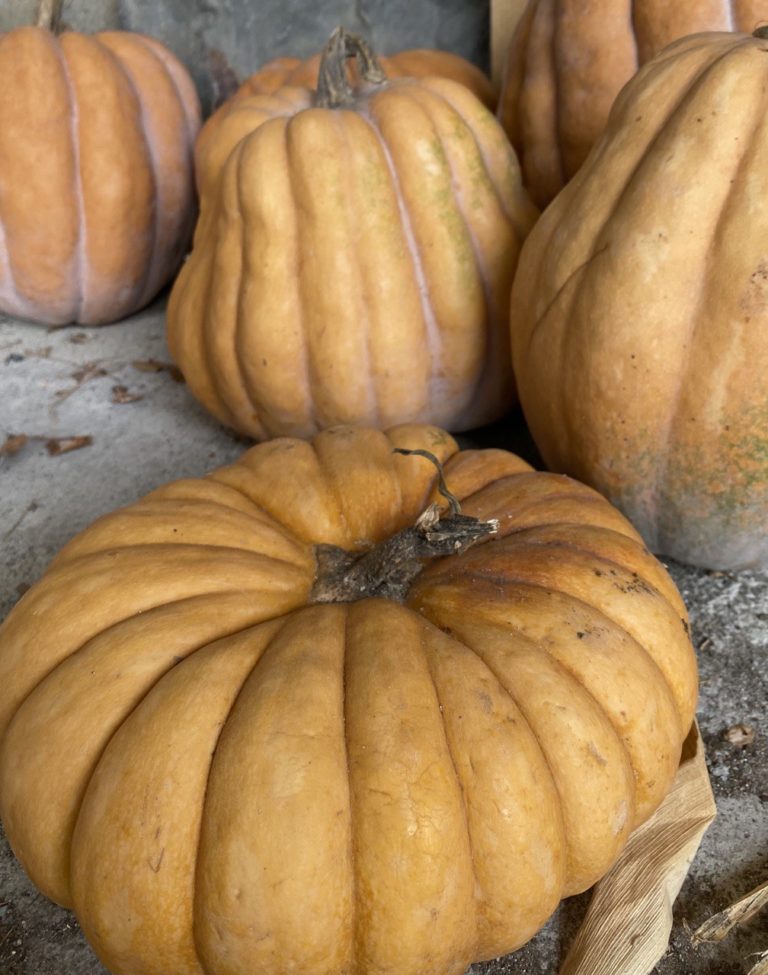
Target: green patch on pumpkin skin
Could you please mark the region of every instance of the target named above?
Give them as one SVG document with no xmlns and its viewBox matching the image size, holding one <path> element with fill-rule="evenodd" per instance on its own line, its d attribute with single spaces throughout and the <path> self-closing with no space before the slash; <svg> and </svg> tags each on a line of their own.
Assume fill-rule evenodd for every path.
<svg viewBox="0 0 768 975">
<path fill-rule="evenodd" d="M 469 230 L 460 211 L 454 190 L 451 167 L 442 142 L 436 138 L 430 144 L 432 156 L 439 165 L 447 185 L 440 186 L 433 191 L 432 198 L 439 219 L 448 232 L 462 276 L 462 287 L 472 288 L 476 277 L 475 256 Z"/>
</svg>

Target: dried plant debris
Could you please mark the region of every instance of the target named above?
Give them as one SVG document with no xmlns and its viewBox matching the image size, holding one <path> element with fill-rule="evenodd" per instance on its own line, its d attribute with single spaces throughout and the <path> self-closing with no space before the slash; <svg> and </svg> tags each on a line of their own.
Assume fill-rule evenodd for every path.
<svg viewBox="0 0 768 975">
<path fill-rule="evenodd" d="M 750 725 L 739 723 L 728 728 L 723 734 L 723 738 L 735 747 L 740 749 L 745 748 L 753 744 L 755 740 L 755 728 Z"/>
<path fill-rule="evenodd" d="M 704 942 L 719 942 L 726 938 L 733 929 L 748 922 L 768 906 L 768 880 L 734 904 L 710 918 L 699 927 L 691 936 L 694 947 Z M 748 975 L 768 975 L 768 950 L 758 955 L 758 962 L 750 970 Z"/>
<path fill-rule="evenodd" d="M 45 445 L 46 449 L 51 456 L 56 456 L 74 451 L 89 446 L 94 442 L 90 435 L 84 435 L 82 436 L 77 436 L 58 438 L 51 438 L 47 439 Z"/>
<path fill-rule="evenodd" d="M 26 434 L 8 434 L 5 441 L 0 447 L 0 457 L 7 456 L 11 456 L 19 452 L 27 443 L 29 439 Z"/>
<path fill-rule="evenodd" d="M 133 360 L 131 365 L 139 371 L 149 373 L 167 372 L 175 381 L 182 383 L 184 379 L 183 375 L 178 367 L 170 363 L 166 363 L 150 358 L 145 360 Z"/>
<path fill-rule="evenodd" d="M 144 398 L 144 394 L 132 392 L 125 386 L 119 384 L 112 387 L 112 391 L 111 402 L 117 404 L 125 404 L 138 401 Z"/>
</svg>

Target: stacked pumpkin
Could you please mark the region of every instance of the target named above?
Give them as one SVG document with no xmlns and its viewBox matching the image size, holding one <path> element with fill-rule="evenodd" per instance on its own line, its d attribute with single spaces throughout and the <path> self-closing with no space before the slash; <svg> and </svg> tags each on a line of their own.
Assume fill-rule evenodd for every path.
<svg viewBox="0 0 768 975">
<path fill-rule="evenodd" d="M 488 106 L 492 91 L 470 68 L 442 57 L 439 77 L 389 77 L 364 41 L 338 30 L 319 60 L 272 62 L 208 121 L 195 148 L 200 210 L 193 249 L 172 289 L 167 339 L 192 391 L 222 422 L 264 442 L 207 479 L 176 482 L 101 520 L 69 544 L 0 629 L 0 804 L 13 847 L 40 889 L 75 910 L 101 958 L 115 972 L 457 973 L 474 960 L 507 952 L 531 937 L 562 897 L 590 886 L 614 863 L 632 829 L 653 813 L 671 784 L 696 703 L 695 663 L 681 597 L 638 533 L 599 493 L 561 474 L 538 474 L 506 451 L 461 451 L 448 433 L 488 423 L 514 404 L 512 356 L 525 414 L 548 465 L 592 482 L 631 514 L 654 549 L 709 564 L 747 564 L 767 560 L 766 340 L 747 325 L 763 317 L 763 202 L 751 174 L 761 169 L 765 39 L 732 33 L 686 39 L 651 61 L 625 89 L 588 160 L 539 220 L 523 179 L 543 203 L 586 152 L 563 136 L 566 163 L 535 147 L 540 125 L 553 128 L 553 85 L 535 65 L 535 41 L 560 36 L 549 5 L 531 2 L 516 39 L 507 92 L 519 106 L 509 131 L 523 147 L 524 170 Z M 636 23 L 661 45 L 668 37 L 647 27 L 663 14 L 639 3 Z M 721 177 L 717 191 L 699 177 L 704 160 Z M 144 301 L 159 273 L 145 270 L 138 292 Z M 545 110 L 525 108 L 525 96 L 543 94 Z"/>
</svg>

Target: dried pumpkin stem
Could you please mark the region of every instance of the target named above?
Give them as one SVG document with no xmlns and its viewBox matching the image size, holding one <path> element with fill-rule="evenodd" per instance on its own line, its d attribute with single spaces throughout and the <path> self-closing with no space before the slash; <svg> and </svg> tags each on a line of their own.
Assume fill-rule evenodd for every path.
<svg viewBox="0 0 768 975">
<path fill-rule="evenodd" d="M 64 0 L 40 0 L 37 11 L 36 26 L 50 30 L 56 34 L 59 30 Z"/>
<path fill-rule="evenodd" d="M 347 31 L 342 27 L 338 27 L 331 36 L 323 52 L 319 69 L 317 90 L 314 102 L 317 107 L 337 108 L 354 104 L 356 92 L 348 77 L 346 67 L 348 59 L 355 58 L 360 76 L 364 82 L 375 85 L 384 84 L 386 77 L 371 47 L 362 38 Z"/>
<path fill-rule="evenodd" d="M 438 492 L 449 500 L 451 513 L 443 518 L 438 504 L 431 504 L 420 516 L 415 523 L 359 556 L 332 545 L 318 545 L 315 550 L 318 570 L 310 601 L 317 603 L 349 602 L 372 597 L 404 600 L 411 583 L 421 571 L 426 561 L 440 557 L 459 554 L 474 544 L 497 532 L 499 526 L 497 520 L 483 521 L 460 513 L 459 503 L 446 487 L 441 463 L 432 453 L 422 450 L 398 449 L 394 452 L 424 456 L 434 463 L 438 470 Z"/>
</svg>

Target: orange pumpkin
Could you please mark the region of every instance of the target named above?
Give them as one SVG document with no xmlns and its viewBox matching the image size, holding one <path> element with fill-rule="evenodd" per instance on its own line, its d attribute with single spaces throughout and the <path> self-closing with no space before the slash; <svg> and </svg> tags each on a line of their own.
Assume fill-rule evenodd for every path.
<svg viewBox="0 0 768 975">
<path fill-rule="evenodd" d="M 526 187 L 539 207 L 545 207 L 576 172 L 605 126 L 612 105 L 621 88 L 638 69 L 674 40 L 693 33 L 707 31 L 751 31 L 768 19 L 768 0 L 589 0 L 530 0 L 511 42 L 504 67 L 498 114 L 520 158 Z"/>
<path fill-rule="evenodd" d="M 13 29 L 0 39 L 0 312 L 41 322 L 99 324 L 122 318 L 148 303 L 174 274 L 188 245 L 196 211 L 192 159 L 193 145 L 201 122 L 196 88 L 181 63 L 160 42 L 134 33 L 110 31 L 88 36 L 66 30 L 60 37 L 43 25 Z"/>
<path fill-rule="evenodd" d="M 560 475 L 540 474 L 504 450 L 458 451 L 454 440 L 437 428 L 407 425 L 386 432 L 339 427 L 306 441 L 283 439 L 261 444 L 207 478 L 171 482 L 132 506 L 103 517 L 67 545 L 0 628 L 0 805 L 8 839 L 33 881 L 51 898 L 74 909 L 99 958 L 117 975 L 317 975 L 461 975 L 472 960 L 506 953 L 532 936 L 563 896 L 589 887 L 611 866 L 632 830 L 656 809 L 674 776 L 696 697 L 695 663 L 680 597 L 665 570 L 646 552 L 633 528 L 598 493 Z M 397 456 L 392 448 L 430 452 L 444 463 L 445 482 L 462 506 L 462 514 L 446 513 L 433 465 L 420 456 Z"/>
<path fill-rule="evenodd" d="M 580 171 L 546 211 L 526 243 L 513 293 L 512 327 L 514 360 L 522 404 L 531 432 L 548 466 L 592 483 L 629 516 L 654 551 L 707 568 L 737 568 L 768 565 L 768 217 L 762 194 L 768 137 L 762 122 L 768 86 L 768 39 L 759 34 L 699 34 L 668 47 L 628 84 L 615 104 L 605 133 Z"/>
<path fill-rule="evenodd" d="M 222 422 L 258 439 L 284 434 L 306 436 L 340 421 L 384 426 L 413 419 L 465 430 L 489 421 L 509 409 L 514 395 L 508 349 L 509 292 L 520 246 L 537 213 L 521 187 L 517 161 L 493 115 L 463 86 L 442 78 L 386 80 L 364 43 L 338 31 L 329 45 L 318 90 L 282 88 L 274 95 L 239 100 L 217 129 L 200 162 L 201 214 L 193 249 L 174 286 L 168 309 L 168 342 L 191 390 Z M 364 60 L 363 81 L 353 89 L 345 76 L 345 60 L 354 51 Z"/>
</svg>

